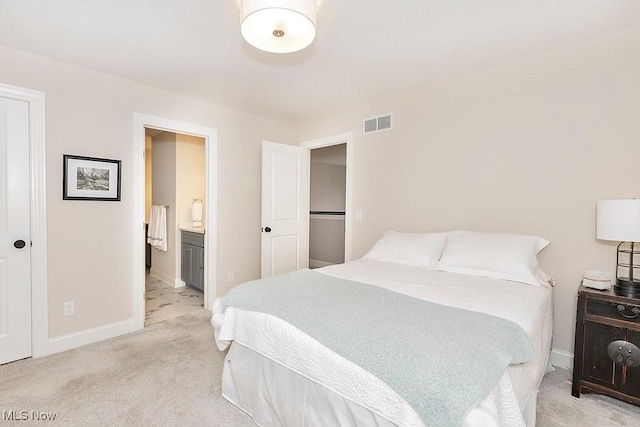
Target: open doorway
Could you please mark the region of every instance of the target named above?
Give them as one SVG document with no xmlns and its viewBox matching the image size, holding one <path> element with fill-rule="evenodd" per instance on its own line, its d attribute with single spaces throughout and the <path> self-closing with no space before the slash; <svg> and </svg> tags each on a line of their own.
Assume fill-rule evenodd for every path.
<svg viewBox="0 0 640 427">
<path fill-rule="evenodd" d="M 310 150 L 309 165 L 309 268 L 316 268 L 333 264 L 351 261 L 353 206 L 353 190 L 354 138 L 352 131 L 300 143 L 300 147 Z M 325 240 L 325 234 L 331 237 Z"/>
<path fill-rule="evenodd" d="M 310 150 L 309 240 L 309 268 L 317 268 L 345 262 L 345 223 L 346 201 L 346 166 L 347 156 L 346 143 L 343 143 Z"/>
<path fill-rule="evenodd" d="M 161 321 L 193 312 L 202 308 L 204 303 L 204 236 L 207 224 L 203 222 L 203 207 L 206 202 L 205 192 L 206 178 L 205 138 L 145 127 L 145 269 L 145 326 Z"/>
<path fill-rule="evenodd" d="M 133 215 L 135 231 L 134 235 L 133 286 L 134 301 L 133 312 L 136 329 L 141 329 L 145 326 L 146 302 L 145 282 L 146 274 L 146 222 L 149 218 L 146 214 L 146 161 L 147 129 L 151 129 L 153 134 L 157 131 L 200 138 L 204 140 L 205 178 L 205 188 L 202 209 L 203 234 L 200 234 L 201 250 L 197 255 L 198 267 L 202 266 L 200 279 L 203 289 L 203 304 L 206 309 L 210 309 L 217 295 L 217 130 L 188 123 L 138 113 L 134 113 L 134 210 Z M 177 257 L 173 262 L 177 269 L 173 276 L 165 277 L 165 281 L 175 288 L 175 284 L 182 280 L 180 264 Z M 190 206 L 176 208 L 169 203 L 169 216 L 178 217 L 180 208 L 189 215 L 187 219 L 191 221 Z M 174 241 L 174 247 L 181 248 L 181 237 L 171 235 Z M 179 226 L 174 232 L 179 236 L 182 232 Z M 152 252 L 151 257 L 151 272 L 154 262 Z M 182 169 L 178 175 L 182 176 L 187 173 Z M 158 203 L 164 203 L 158 199 Z M 176 224 L 183 220 L 178 220 Z"/>
</svg>

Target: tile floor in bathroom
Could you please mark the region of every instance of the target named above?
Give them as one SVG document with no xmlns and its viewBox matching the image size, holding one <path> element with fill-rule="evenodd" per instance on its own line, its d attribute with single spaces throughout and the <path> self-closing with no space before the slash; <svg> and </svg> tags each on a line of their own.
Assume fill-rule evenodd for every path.
<svg viewBox="0 0 640 427">
<path fill-rule="evenodd" d="M 203 294 L 197 290 L 187 286 L 179 288 L 175 288 L 148 274 L 145 279 L 146 294 L 145 317 L 145 326 L 161 321 L 176 317 L 198 310 L 203 309 Z"/>
</svg>

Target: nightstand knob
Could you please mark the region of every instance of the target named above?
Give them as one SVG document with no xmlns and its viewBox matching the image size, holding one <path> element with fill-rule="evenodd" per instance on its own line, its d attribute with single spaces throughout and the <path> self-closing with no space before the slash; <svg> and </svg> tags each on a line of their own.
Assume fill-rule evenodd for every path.
<svg viewBox="0 0 640 427">
<path fill-rule="evenodd" d="M 618 346 L 618 350 L 621 351 L 623 350 L 623 347 L 622 346 Z"/>
<path fill-rule="evenodd" d="M 624 362 L 624 357 L 622 355 L 618 354 L 615 359 L 616 363 L 621 364 Z"/>
<path fill-rule="evenodd" d="M 633 366 L 634 364 L 634 360 L 630 357 L 628 357 L 625 362 L 626 362 L 627 366 Z"/>
<path fill-rule="evenodd" d="M 617 306 L 617 310 L 621 312 L 625 310 L 627 308 L 624 305 L 620 304 Z"/>
</svg>

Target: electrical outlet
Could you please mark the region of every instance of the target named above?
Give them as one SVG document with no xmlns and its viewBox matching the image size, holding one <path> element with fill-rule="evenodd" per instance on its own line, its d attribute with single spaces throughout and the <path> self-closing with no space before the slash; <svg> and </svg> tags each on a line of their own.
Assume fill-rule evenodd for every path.
<svg viewBox="0 0 640 427">
<path fill-rule="evenodd" d="M 64 303 L 64 316 L 68 316 L 76 314 L 75 313 L 75 302 L 73 301 L 69 301 Z"/>
<path fill-rule="evenodd" d="M 228 275 L 228 282 L 233 282 L 234 280 L 234 274 L 233 272 L 229 272 Z"/>
</svg>

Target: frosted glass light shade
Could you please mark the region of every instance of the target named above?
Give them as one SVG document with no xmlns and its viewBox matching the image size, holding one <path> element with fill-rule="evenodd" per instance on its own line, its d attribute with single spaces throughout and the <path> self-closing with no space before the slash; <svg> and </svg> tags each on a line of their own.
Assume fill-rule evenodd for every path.
<svg viewBox="0 0 640 427">
<path fill-rule="evenodd" d="M 312 43 L 316 34 L 316 11 L 317 7 L 316 0 L 243 0 L 241 34 L 248 43 L 261 50 L 274 53 L 289 53 L 303 49 Z"/>
<path fill-rule="evenodd" d="M 640 199 L 621 199 L 619 200 L 605 200 L 597 202 L 597 239 L 624 242 L 640 242 Z"/>
</svg>

